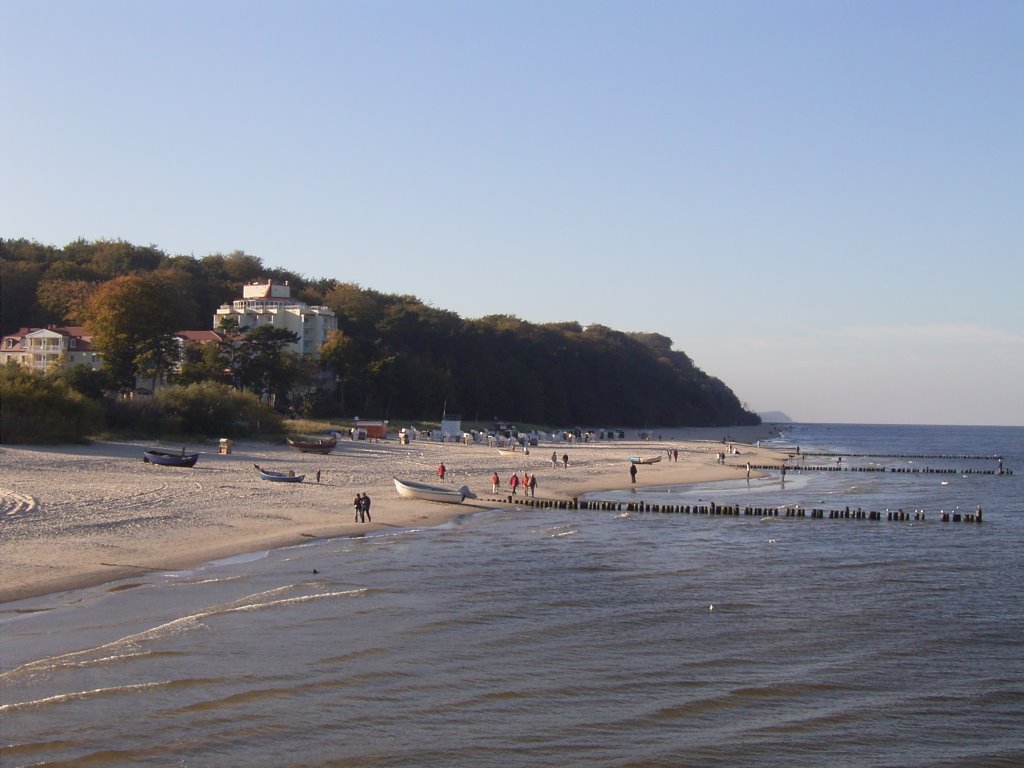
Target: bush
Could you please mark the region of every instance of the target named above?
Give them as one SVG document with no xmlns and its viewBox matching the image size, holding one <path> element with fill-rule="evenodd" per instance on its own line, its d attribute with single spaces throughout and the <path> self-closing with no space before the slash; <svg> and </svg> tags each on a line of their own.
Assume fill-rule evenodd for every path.
<svg viewBox="0 0 1024 768">
<path fill-rule="evenodd" d="M 173 425 L 175 433 L 202 435 L 212 437 L 238 437 L 280 433 L 282 429 L 281 417 L 261 404 L 254 394 L 239 392 L 223 384 L 207 381 L 185 386 L 173 386 L 159 390 L 154 398 L 166 427 Z M 173 431 L 165 428 L 164 432 Z"/>
<path fill-rule="evenodd" d="M 82 442 L 102 428 L 103 418 L 100 406 L 69 387 L 57 378 L 39 375 L 14 363 L 0 367 L 0 434 L 4 443 L 53 444 L 65 442 Z"/>
<path fill-rule="evenodd" d="M 94 401 L 102 401 L 109 386 L 109 379 L 104 370 L 100 369 L 95 370 L 86 365 L 70 365 L 48 373 L 47 376 L 64 383 L 71 389 Z"/>
<path fill-rule="evenodd" d="M 180 430 L 166 420 L 162 411 L 152 397 L 141 397 L 132 399 L 119 399 L 107 401 L 106 406 L 107 424 L 110 431 L 119 435 L 143 438 L 166 434 L 172 435 L 179 434 Z"/>
</svg>

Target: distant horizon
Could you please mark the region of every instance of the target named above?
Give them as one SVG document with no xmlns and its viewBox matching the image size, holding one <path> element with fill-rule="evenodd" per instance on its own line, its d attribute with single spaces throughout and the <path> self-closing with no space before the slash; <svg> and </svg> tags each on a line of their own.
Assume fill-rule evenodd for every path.
<svg viewBox="0 0 1024 768">
<path fill-rule="evenodd" d="M 762 424 L 769 424 L 778 426 L 795 425 L 825 425 L 848 426 L 857 426 L 932 427 L 968 427 L 1004 429 L 1017 429 L 1024 428 L 1024 424 L 1017 425 L 1009 424 L 974 424 L 960 423 L 884 422 L 827 421 L 802 421 L 795 420 L 788 422 L 762 421 Z"/>
</svg>

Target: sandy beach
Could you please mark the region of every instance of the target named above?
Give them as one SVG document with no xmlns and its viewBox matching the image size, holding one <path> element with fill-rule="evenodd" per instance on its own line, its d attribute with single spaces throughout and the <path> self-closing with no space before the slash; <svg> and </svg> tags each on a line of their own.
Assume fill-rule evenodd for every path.
<svg viewBox="0 0 1024 768">
<path fill-rule="evenodd" d="M 97 442 L 83 446 L 35 447 L 4 445 L 0 450 L 0 603 L 109 582 L 151 571 L 175 571 L 226 557 L 300 543 L 315 538 L 361 535 L 387 527 L 416 528 L 441 524 L 456 516 L 507 504 L 509 476 L 526 471 L 538 477 L 537 498 L 568 499 L 587 493 L 630 487 L 629 455 L 665 455 L 658 464 L 639 466 L 637 486 L 704 482 L 745 476 L 745 463 L 782 462 L 786 455 L 755 447 L 757 441 L 773 436 L 772 426 L 654 431 L 660 439 L 583 442 L 543 441 L 527 454 L 503 455 L 488 445 L 416 440 L 404 446 L 396 439 L 380 441 L 342 441 L 331 455 L 300 454 L 287 446 L 256 442 L 235 442 L 231 455 L 219 455 L 216 443 L 186 446 L 201 455 L 194 469 L 161 467 L 142 462 L 142 452 L 155 442 Z M 465 484 L 480 498 L 457 505 L 401 499 L 394 490 L 393 477 L 437 484 L 437 466 L 443 462 L 448 470 L 446 482 L 457 488 Z M 274 483 L 260 480 L 253 465 L 307 475 L 304 483 Z M 370 494 L 372 523 L 355 523 L 352 501 L 358 491 Z M 723 467 L 715 459 L 728 438 L 739 450 Z M 551 452 L 569 455 L 569 467 L 552 467 Z M 491 476 L 496 471 L 503 482 L 500 495 L 491 494 Z M 665 451 L 678 449 L 678 462 L 669 461 Z M 180 451 L 181 443 L 162 447 Z M 313 476 L 321 469 L 319 485 Z"/>
</svg>

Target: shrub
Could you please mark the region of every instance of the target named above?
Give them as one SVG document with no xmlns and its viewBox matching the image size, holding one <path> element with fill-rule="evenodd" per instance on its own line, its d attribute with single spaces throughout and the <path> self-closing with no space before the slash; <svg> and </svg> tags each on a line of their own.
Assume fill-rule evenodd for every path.
<svg viewBox="0 0 1024 768">
<path fill-rule="evenodd" d="M 63 381 L 49 376 L 41 376 L 14 363 L 0 367 L 0 434 L 4 443 L 53 444 L 65 442 L 83 442 L 103 426 L 102 411 L 96 403 L 69 388 Z"/>
<path fill-rule="evenodd" d="M 139 398 L 110 400 L 106 402 L 107 426 L 113 432 L 124 436 L 149 437 L 167 434 L 180 434 L 180 428 L 169 422 L 165 418 L 162 410 L 152 397 L 140 397 Z"/>
<path fill-rule="evenodd" d="M 95 370 L 86 365 L 70 365 L 56 370 L 47 374 L 51 378 L 63 382 L 72 390 L 77 392 L 94 401 L 101 401 L 109 387 L 109 379 L 105 371 L 101 369 Z"/>
<path fill-rule="evenodd" d="M 261 404 L 254 394 L 240 392 L 220 383 L 207 381 L 185 386 L 174 386 L 161 389 L 156 393 L 154 399 L 161 412 L 163 423 L 168 426 L 173 424 L 177 433 L 194 434 L 207 436 L 234 437 L 278 433 L 282 430 L 281 417 Z"/>
</svg>

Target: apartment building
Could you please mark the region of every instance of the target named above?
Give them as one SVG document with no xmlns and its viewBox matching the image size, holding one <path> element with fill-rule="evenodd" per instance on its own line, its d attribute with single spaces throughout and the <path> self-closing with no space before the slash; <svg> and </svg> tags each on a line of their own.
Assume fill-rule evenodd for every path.
<svg viewBox="0 0 1024 768">
<path fill-rule="evenodd" d="M 80 326 L 49 326 L 45 328 L 21 328 L 17 332 L 3 337 L 0 341 L 0 364 L 13 362 L 32 370 L 43 372 L 51 368 L 75 365 L 86 365 L 94 369 L 101 368 L 101 358 L 93 348 L 91 336 Z"/>
<path fill-rule="evenodd" d="M 320 346 L 324 343 L 329 332 L 337 329 L 337 319 L 332 309 L 322 306 L 310 306 L 291 297 L 288 282 L 276 283 L 272 280 L 249 283 L 243 287 L 242 297 L 220 307 L 216 312 L 213 319 L 214 328 L 220 328 L 223 319 L 234 318 L 241 329 L 269 325 L 288 330 L 299 336 L 299 341 L 289 347 L 292 351 L 318 359 Z"/>
</svg>

